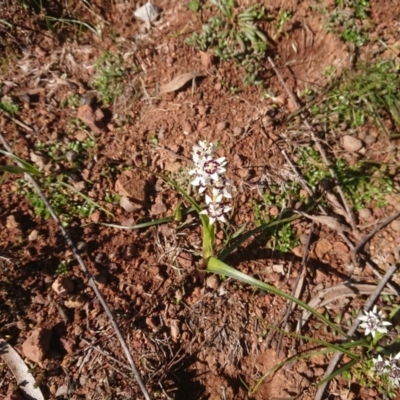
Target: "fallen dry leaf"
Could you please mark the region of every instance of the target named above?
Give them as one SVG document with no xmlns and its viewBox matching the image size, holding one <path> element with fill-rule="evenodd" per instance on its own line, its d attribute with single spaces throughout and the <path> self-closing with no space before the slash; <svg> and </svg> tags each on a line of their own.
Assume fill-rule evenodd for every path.
<svg viewBox="0 0 400 400">
<path fill-rule="evenodd" d="M 349 226 L 346 225 L 342 223 L 337 219 L 339 218 L 328 216 L 315 216 L 307 214 L 303 212 L 298 212 L 302 215 L 318 223 L 325 225 L 329 228 L 338 232 L 352 232 L 352 231 Z"/>
<path fill-rule="evenodd" d="M 7 342 L 0 338 L 0 352 L 1 356 L 6 363 L 13 374 L 21 391 L 23 392 L 26 398 L 38 400 L 44 400 L 43 395 L 29 369 L 20 356 Z"/>
<path fill-rule="evenodd" d="M 205 77 L 206 75 L 202 73 L 192 72 L 188 72 L 190 73 L 186 73 L 179 75 L 167 84 L 162 86 L 160 89 L 160 93 L 166 93 L 173 92 L 180 89 L 181 88 L 187 83 L 191 80 L 200 77 Z"/>
<path fill-rule="evenodd" d="M 362 294 L 365 295 L 370 295 L 376 289 L 376 285 L 364 284 L 354 284 L 347 282 L 345 283 L 341 283 L 332 287 L 322 290 L 318 292 L 317 296 L 313 297 L 308 303 L 309 306 L 315 309 L 322 307 L 328 304 L 341 298 L 358 296 Z M 298 329 L 302 328 L 310 316 L 311 314 L 307 310 L 303 310 L 302 316 L 298 323 Z M 384 290 L 381 294 L 391 294 L 391 291 Z"/>
</svg>

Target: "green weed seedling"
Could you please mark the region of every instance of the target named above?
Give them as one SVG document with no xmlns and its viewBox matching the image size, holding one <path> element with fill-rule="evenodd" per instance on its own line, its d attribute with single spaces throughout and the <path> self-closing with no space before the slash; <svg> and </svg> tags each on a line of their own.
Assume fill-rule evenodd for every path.
<svg viewBox="0 0 400 400">
<path fill-rule="evenodd" d="M 65 226 L 68 226 L 74 218 L 88 218 L 96 210 L 100 210 L 111 216 L 113 215 L 107 210 L 70 184 L 68 182 L 73 173 L 77 171 L 80 161 L 84 159 L 85 155 L 81 154 L 96 143 L 89 139 L 83 142 L 75 141 L 69 142 L 67 145 L 59 142 L 55 144 L 38 144 L 36 150 L 41 152 L 44 157 L 55 165 L 60 161 L 64 161 L 65 165 L 55 170 L 58 172 L 47 172 L 41 171 L 10 153 L 0 151 L 3 154 L 23 165 L 20 167 L 9 165 L 1 166 L 0 170 L 10 173 L 19 174 L 25 172 L 35 175 L 36 180 L 44 193 L 49 202 L 59 216 Z M 48 219 L 50 216 L 49 211 L 40 197 L 33 189 L 28 181 L 24 179 L 17 179 L 17 193 L 25 196 L 32 205 L 36 216 Z M 87 181 L 86 185 L 91 185 Z"/>
<path fill-rule="evenodd" d="M 337 8 L 330 15 L 327 27 L 328 31 L 330 31 L 339 34 L 344 41 L 359 47 L 363 46 L 368 40 L 368 34 L 369 26 L 365 22 L 369 20 L 370 5 L 368 0 L 336 0 L 336 4 Z"/>
<path fill-rule="evenodd" d="M 370 121 L 375 123 L 377 127 L 391 138 L 400 136 L 400 102 L 398 95 L 400 88 L 400 79 L 397 66 L 391 60 L 382 60 L 371 63 L 358 63 L 354 69 L 345 71 L 337 80 L 333 82 L 321 101 L 310 109 L 314 116 L 331 129 L 342 123 L 346 123 L 351 127 L 359 127 Z M 394 132 L 390 132 L 384 123 L 387 119 L 394 125 Z"/>
<path fill-rule="evenodd" d="M 376 164 L 359 161 L 355 166 L 349 166 L 347 162 L 342 159 L 338 158 L 333 166 L 339 183 L 342 188 L 347 199 L 352 206 L 358 210 L 366 207 L 372 204 L 377 207 L 383 207 L 387 205 L 386 195 L 395 192 L 394 177 L 384 168 Z M 302 174 L 306 179 L 309 185 L 315 190 L 320 183 L 326 179 L 330 179 L 330 175 L 328 169 L 321 158 L 319 152 L 309 147 L 299 147 L 296 154 L 299 156 L 298 165 Z"/>
<path fill-rule="evenodd" d="M 212 11 L 213 15 L 208 21 L 208 23 L 203 25 L 201 34 L 195 33 L 190 37 L 185 40 L 187 44 L 194 47 L 199 50 L 204 51 L 211 49 L 221 60 L 225 61 L 234 60 L 245 72 L 244 83 L 251 85 L 260 85 L 263 81 L 259 78 L 264 68 L 261 62 L 264 60 L 267 47 L 267 38 L 257 25 L 258 22 L 266 19 L 266 11 L 264 6 L 258 4 L 251 6 L 242 12 L 238 12 L 238 7 L 233 0 L 208 0 L 213 7 Z"/>
<path fill-rule="evenodd" d="M 0 103 L 0 111 L 3 112 L 13 115 L 17 113 L 18 111 L 18 107 L 9 96 L 5 95 L 1 98 Z"/>
<path fill-rule="evenodd" d="M 60 276 L 67 275 L 68 273 L 68 268 L 71 262 L 71 259 L 67 259 L 63 261 L 61 261 L 56 270 L 56 275 Z"/>
<path fill-rule="evenodd" d="M 268 210 L 271 206 L 280 210 L 288 208 L 288 205 L 301 200 L 300 191 L 300 186 L 295 183 L 291 183 L 283 188 L 277 185 L 271 185 L 268 187 L 263 195 L 263 203 L 253 203 L 253 210 L 255 217 L 256 226 L 260 226 L 272 222 L 279 222 L 280 215 L 272 216 L 268 213 Z M 285 253 L 297 246 L 299 242 L 295 231 L 290 223 L 290 222 L 265 230 L 264 236 L 268 236 L 268 240 L 267 247 L 272 248 L 278 251 Z"/>
<path fill-rule="evenodd" d="M 123 92 L 123 86 L 125 77 L 127 76 L 129 72 L 122 57 L 120 55 L 109 52 L 104 52 L 97 60 L 95 64 L 95 73 L 91 83 L 92 87 L 96 89 L 102 101 L 106 104 L 110 104 L 120 96 Z"/>
</svg>

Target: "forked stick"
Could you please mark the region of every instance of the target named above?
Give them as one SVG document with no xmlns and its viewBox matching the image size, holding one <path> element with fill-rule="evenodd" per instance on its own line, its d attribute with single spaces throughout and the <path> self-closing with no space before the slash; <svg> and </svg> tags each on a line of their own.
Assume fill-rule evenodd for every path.
<svg viewBox="0 0 400 400">
<path fill-rule="evenodd" d="M 29 173 L 25 173 L 26 179 L 30 182 L 34 189 L 41 199 L 66 240 L 81 268 L 81 269 L 88 280 L 89 285 L 93 290 L 99 300 L 111 323 L 118 339 L 124 351 L 133 373 L 138 384 L 146 400 L 151 400 L 150 396 L 143 382 L 140 374 L 135 364 L 131 354 L 119 328 L 106 301 L 97 287 L 96 283 L 79 253 L 79 251 L 62 224 L 58 216 L 49 203 L 47 199 L 34 179 Z M 8 152 L 12 154 L 12 150 L 2 134 L 0 132 L 0 140 Z M 18 166 L 23 167 L 23 164 Z"/>
</svg>

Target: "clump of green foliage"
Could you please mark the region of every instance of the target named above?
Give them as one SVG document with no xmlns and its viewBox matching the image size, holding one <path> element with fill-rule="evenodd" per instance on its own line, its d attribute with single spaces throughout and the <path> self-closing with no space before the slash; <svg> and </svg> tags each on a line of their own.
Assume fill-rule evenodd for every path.
<svg viewBox="0 0 400 400">
<path fill-rule="evenodd" d="M 262 203 L 253 203 L 253 210 L 255 217 L 255 221 L 257 226 L 267 223 L 277 221 L 281 216 L 273 216 L 267 211 L 272 207 L 283 210 L 291 207 L 294 201 L 300 200 L 300 186 L 296 183 L 289 183 L 283 188 L 278 185 L 270 185 L 265 191 L 262 197 Z M 281 252 L 288 252 L 299 244 L 299 240 L 295 231 L 290 222 L 270 228 L 265 232 L 264 236 L 268 238 L 267 246 Z"/>
<path fill-rule="evenodd" d="M 61 142 L 51 143 L 40 143 L 36 145 L 35 151 L 40 153 L 47 161 L 47 165 L 58 165 L 52 173 L 52 168 L 48 168 L 48 172 L 42 171 L 43 172 L 35 177 L 51 205 L 60 217 L 64 225 L 68 226 L 74 218 L 88 218 L 95 211 L 103 208 L 72 185 L 71 184 L 78 179 L 82 179 L 79 174 L 82 164 L 90 155 L 90 151 L 96 144 L 91 137 L 82 142 L 78 141 L 71 141 L 67 144 Z M 26 197 L 28 201 L 32 204 L 36 217 L 41 217 L 47 220 L 51 215 L 40 197 L 25 179 L 20 179 L 17 181 L 18 187 L 17 192 Z M 92 184 L 86 181 L 86 191 Z"/>
<path fill-rule="evenodd" d="M 369 0 L 336 0 L 336 8 L 330 15 L 328 23 L 328 30 L 339 34 L 344 41 L 359 47 L 365 44 L 368 40 L 368 34 L 369 26 L 364 22 L 369 19 L 368 15 L 370 10 Z"/>
<path fill-rule="evenodd" d="M 386 126 L 385 121 L 389 120 L 398 131 L 400 127 L 400 100 L 398 94 L 400 90 L 400 78 L 397 67 L 394 62 L 387 60 L 371 63 L 360 63 L 352 70 L 347 70 L 336 80 L 332 84 L 321 101 L 310 107 L 311 113 L 330 129 L 346 122 L 351 127 L 359 127 L 371 120 L 391 138 L 400 136 L 399 132 L 390 132 Z"/>
<path fill-rule="evenodd" d="M 109 52 L 104 52 L 97 60 L 95 64 L 95 73 L 91 83 L 92 87 L 96 89 L 102 101 L 106 104 L 110 104 L 123 94 L 124 81 L 129 73 L 129 71 L 125 64 L 124 60 L 121 55 L 116 54 Z"/>
<path fill-rule="evenodd" d="M 339 183 L 343 190 L 350 204 L 357 210 L 364 208 L 372 203 L 377 207 L 383 207 L 387 205 L 386 195 L 395 192 L 394 178 L 388 170 L 384 166 L 360 161 L 356 165 L 352 166 L 342 159 L 338 158 L 333 166 Z M 314 189 L 323 181 L 331 179 L 328 169 L 321 158 L 319 152 L 309 147 L 299 147 L 296 152 L 299 157 L 297 164 L 299 166 L 301 173 L 306 179 L 309 185 Z"/>
<path fill-rule="evenodd" d="M 244 82 L 247 84 L 261 85 L 262 81 L 259 77 L 263 70 L 262 61 L 265 57 L 265 53 L 267 48 L 267 38 L 257 25 L 258 22 L 266 19 L 266 11 L 264 6 L 257 4 L 251 6 L 244 11 L 240 13 L 234 0 L 208 0 L 217 10 L 213 9 L 213 15 L 208 21 L 208 23 L 203 25 L 201 33 L 194 33 L 191 37 L 187 38 L 186 43 L 202 51 L 213 50 L 214 54 L 224 61 L 233 60 L 244 69 L 245 73 Z M 197 11 L 200 3 L 191 1 L 190 8 Z"/>
<path fill-rule="evenodd" d="M 0 111 L 5 112 L 12 115 L 16 114 L 18 111 L 18 107 L 9 96 L 5 95 L 0 99 Z"/>
</svg>

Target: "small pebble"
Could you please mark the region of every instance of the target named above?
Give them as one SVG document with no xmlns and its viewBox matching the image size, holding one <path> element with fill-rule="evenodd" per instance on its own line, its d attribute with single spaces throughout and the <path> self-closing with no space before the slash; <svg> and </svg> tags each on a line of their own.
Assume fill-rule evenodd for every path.
<svg viewBox="0 0 400 400">
<path fill-rule="evenodd" d="M 373 215 L 372 214 L 371 210 L 367 208 L 364 208 L 358 211 L 360 219 L 364 219 L 364 220 L 369 218 Z"/>
<path fill-rule="evenodd" d="M 86 252 L 88 250 L 88 246 L 86 242 L 85 242 L 82 241 L 78 243 L 77 246 L 78 251 L 82 253 L 82 252 Z"/>
<path fill-rule="evenodd" d="M 68 150 L 66 153 L 66 159 L 71 163 L 75 162 L 78 158 L 78 153 L 76 153 L 76 152 L 72 150 Z"/>
<path fill-rule="evenodd" d="M 228 126 L 229 125 L 228 122 L 224 121 L 223 122 L 219 122 L 216 127 L 216 131 L 221 131 L 225 130 Z"/>
<path fill-rule="evenodd" d="M 377 138 L 371 135 L 367 135 L 364 140 L 364 142 L 368 145 L 370 145 L 376 142 Z"/>
<path fill-rule="evenodd" d="M 391 229 L 396 232 L 400 232 L 400 220 L 396 219 L 398 220 L 393 221 L 390 225 Z"/>
<path fill-rule="evenodd" d="M 356 152 L 360 150 L 362 148 L 363 144 L 361 140 L 352 136 L 348 135 L 342 137 L 341 144 L 343 148 L 347 151 L 352 152 Z"/>
<path fill-rule="evenodd" d="M 217 276 L 216 275 L 212 275 L 208 277 L 206 281 L 206 286 L 211 289 L 215 289 L 217 288 L 219 284 L 219 280 Z"/>
<path fill-rule="evenodd" d="M 243 134 L 244 130 L 244 128 L 240 127 L 236 127 L 234 128 L 233 129 L 233 135 L 236 137 L 241 136 Z"/>
</svg>

